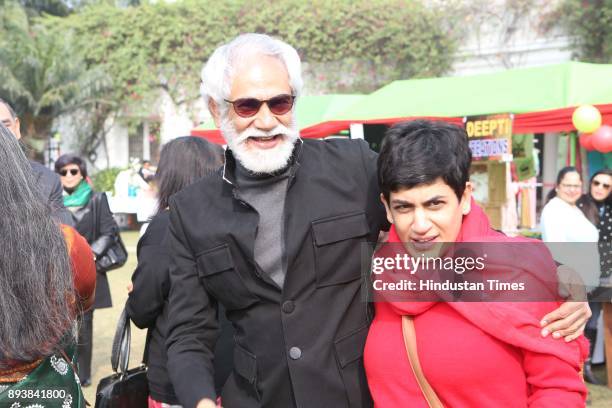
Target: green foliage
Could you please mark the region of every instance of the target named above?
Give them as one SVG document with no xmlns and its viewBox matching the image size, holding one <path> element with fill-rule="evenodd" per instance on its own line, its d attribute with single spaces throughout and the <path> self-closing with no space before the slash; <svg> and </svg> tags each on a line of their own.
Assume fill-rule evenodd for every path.
<svg viewBox="0 0 612 408">
<path fill-rule="evenodd" d="M 585 62 L 612 63 L 612 0 L 563 0 L 556 11 L 549 18 L 549 24 L 554 25 L 554 23 L 561 24 L 572 38 L 575 57 Z"/>
<path fill-rule="evenodd" d="M 54 19 L 51 25 L 61 32 L 72 31 L 89 65 L 103 66 L 114 82 L 113 100 L 130 105 L 133 110 L 147 110 L 158 90 L 163 89 L 178 103 L 197 98 L 199 86 L 199 72 L 203 63 L 217 46 L 243 32 L 265 32 L 283 39 L 297 48 L 305 62 L 315 64 L 336 62 L 351 68 L 345 76 L 368 78 L 375 83 L 378 76 L 386 81 L 399 78 L 433 76 L 442 74 L 449 68 L 455 48 L 455 41 L 446 31 L 443 13 L 414 1 L 388 0 L 334 0 L 305 2 L 301 0 L 272 1 L 234 0 L 221 2 L 213 0 L 187 0 L 175 3 L 160 2 L 122 9 L 106 5 L 91 6 L 65 19 Z M 360 81 L 354 79 L 345 83 L 346 91 L 353 91 L 351 84 L 359 87 Z M 338 81 L 333 77 L 328 83 L 332 86 Z"/>
<path fill-rule="evenodd" d="M 369 92 L 394 79 L 441 75 L 449 69 L 456 46 L 457 34 L 450 25 L 448 10 L 423 5 L 423 0 L 286 0 L 282 1 L 262 0 L 197 0 L 144 2 L 124 0 L 0 0 L 4 6 L 0 10 L 0 96 L 15 104 L 25 126 L 24 134 L 43 139 L 50 134 L 54 119 L 60 114 L 71 112 L 80 143 L 80 153 L 88 157 L 103 141 L 109 125 L 117 117 L 144 117 L 153 113 L 161 91 L 165 92 L 177 105 L 193 103 L 199 96 L 199 75 L 202 65 L 217 46 L 244 32 L 265 32 L 278 37 L 295 46 L 305 63 L 306 76 L 317 92 Z M 29 7 L 26 11 L 17 2 Z"/>
<path fill-rule="evenodd" d="M 111 168 L 105 169 L 97 172 L 96 174 L 92 176 L 93 187 L 95 191 L 105 192 L 112 191 L 114 194 L 114 183 L 117 176 L 120 172 L 125 170 L 121 168 L 113 167 Z"/>
<path fill-rule="evenodd" d="M 0 11 L 0 97 L 7 100 L 15 109 L 20 117 L 22 125 L 22 130 L 26 137 L 45 139 L 49 136 L 55 118 L 63 113 L 82 106 L 92 96 L 92 92 L 104 82 L 99 72 L 95 69 L 87 70 L 83 61 L 73 49 L 73 41 L 69 32 L 55 38 L 46 27 L 28 18 L 26 11 L 15 3 L 8 3 Z"/>
</svg>

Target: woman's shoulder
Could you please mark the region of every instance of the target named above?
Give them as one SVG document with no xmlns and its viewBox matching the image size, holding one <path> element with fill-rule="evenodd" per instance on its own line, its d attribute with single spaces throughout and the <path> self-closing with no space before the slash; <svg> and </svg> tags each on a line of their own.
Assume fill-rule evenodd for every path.
<svg viewBox="0 0 612 408">
<path fill-rule="evenodd" d="M 556 210 L 560 209 L 564 209 L 570 207 L 565 202 L 558 197 L 554 197 L 548 201 L 543 208 L 543 212 L 546 211 Z"/>
<path fill-rule="evenodd" d="M 558 217 L 562 217 L 567 216 L 574 213 L 572 207 L 567 203 L 561 199 L 557 197 L 553 197 L 543 208 L 541 218 L 544 220 L 549 217 L 554 217 L 556 222 Z"/>
<path fill-rule="evenodd" d="M 138 246 L 151 245 L 158 245 L 162 244 L 166 235 L 170 223 L 169 214 L 169 210 L 163 210 L 158 213 L 152 218 L 146 231 L 140 239 Z"/>
</svg>

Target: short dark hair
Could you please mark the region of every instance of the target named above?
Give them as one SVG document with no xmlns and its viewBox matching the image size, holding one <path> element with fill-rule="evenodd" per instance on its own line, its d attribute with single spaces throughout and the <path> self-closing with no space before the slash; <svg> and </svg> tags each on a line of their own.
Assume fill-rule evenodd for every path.
<svg viewBox="0 0 612 408">
<path fill-rule="evenodd" d="M 87 178 L 87 166 L 85 161 L 77 155 L 68 153 L 69 154 L 64 154 L 59 157 L 55 163 L 55 172 L 59 173 L 61 169 L 67 165 L 74 164 L 78 166 L 81 174 L 83 178 Z"/>
<path fill-rule="evenodd" d="M 198 137 L 187 136 L 174 139 L 164 145 L 160 154 L 160 159 L 155 177 L 159 193 L 159 207 L 158 212 L 163 211 L 168 205 L 171 196 L 189 185 L 219 169 L 223 163 L 223 148 Z"/>
<path fill-rule="evenodd" d="M 387 131 L 383 141 L 378 159 L 378 178 L 379 186 L 386 200 L 389 200 L 390 193 L 405 188 L 409 189 L 417 186 L 431 184 L 440 178 L 451 187 L 460 200 L 469 179 L 469 169 L 472 157 L 468 142 L 468 136 L 463 128 L 455 125 L 438 121 L 416 120 L 396 124 Z"/>
<path fill-rule="evenodd" d="M 1 98 L 0 99 L 0 104 L 3 104 L 8 110 L 13 120 L 17 119 L 18 116 L 12 107 L 8 102 Z"/>
</svg>

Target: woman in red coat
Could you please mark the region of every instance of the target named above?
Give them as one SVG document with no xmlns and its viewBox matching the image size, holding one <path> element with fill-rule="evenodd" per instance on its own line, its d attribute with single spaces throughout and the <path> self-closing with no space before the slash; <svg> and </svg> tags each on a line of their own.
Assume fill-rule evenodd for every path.
<svg viewBox="0 0 612 408">
<path fill-rule="evenodd" d="M 72 227 L 62 224 L 61 228 L 68 250 L 71 263 L 74 286 L 75 297 L 72 301 L 74 308 L 75 314 L 83 313 L 91 309 L 95 298 L 96 274 L 96 270 L 93 253 L 87 241 Z"/>
<path fill-rule="evenodd" d="M 405 291 L 390 296 L 384 291 L 377 293 L 376 314 L 367 339 L 364 361 L 370 390 L 376 407 L 424 407 L 431 406 L 462 407 L 577 407 L 585 405 L 586 389 L 579 373 L 587 351 L 586 340 L 582 337 L 570 342 L 541 336 L 540 318 L 560 306 L 554 300 L 556 289 L 556 265 L 538 242 L 510 238 L 492 229 L 485 214 L 472 200 L 469 179 L 470 152 L 466 135 L 462 128 L 442 123 L 418 121 L 397 125 L 388 132 L 378 162 L 379 182 L 389 221 L 393 224 L 387 242 L 400 243 L 398 253 L 403 251 L 416 258 L 418 253 L 435 253 L 438 243 L 461 242 L 497 243 L 495 259 L 510 268 L 503 269 L 507 281 L 522 282 L 542 294 L 542 300 L 516 297 L 517 301 L 483 302 L 446 302 L 452 294 L 448 292 L 408 302 Z M 417 358 L 408 359 L 410 336 L 414 341 Z M 407 277 L 417 280 L 421 271 Z"/>
</svg>

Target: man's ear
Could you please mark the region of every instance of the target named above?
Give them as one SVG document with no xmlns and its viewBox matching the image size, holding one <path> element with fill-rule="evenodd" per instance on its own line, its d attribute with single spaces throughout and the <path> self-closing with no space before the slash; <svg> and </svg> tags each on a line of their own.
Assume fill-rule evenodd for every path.
<svg viewBox="0 0 612 408">
<path fill-rule="evenodd" d="M 380 199 L 383 204 L 385 207 L 387 219 L 390 224 L 393 224 L 394 222 L 390 209 L 389 205 L 383 194 L 381 192 L 380 197 Z"/>
<path fill-rule="evenodd" d="M 461 200 L 462 212 L 463 215 L 468 215 L 471 210 L 471 200 L 473 188 L 472 183 L 468 181 L 466 184 Z"/>
<path fill-rule="evenodd" d="M 215 124 L 218 129 L 220 129 L 221 125 L 221 117 L 218 105 L 217 104 L 213 99 L 209 99 L 208 103 L 208 107 L 211 114 L 213 118 Z"/>
<path fill-rule="evenodd" d="M 14 123 L 14 129 L 11 129 L 18 140 L 21 139 L 20 127 L 20 123 L 19 118 L 15 118 Z"/>
</svg>

